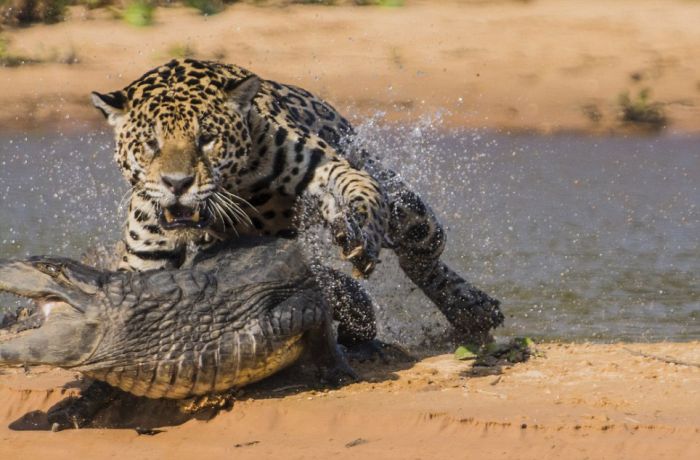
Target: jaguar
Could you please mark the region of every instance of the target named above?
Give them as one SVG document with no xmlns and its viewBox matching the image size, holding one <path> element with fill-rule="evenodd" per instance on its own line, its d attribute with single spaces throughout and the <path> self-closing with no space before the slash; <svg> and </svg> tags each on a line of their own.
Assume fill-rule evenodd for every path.
<svg viewBox="0 0 700 460">
<path fill-rule="evenodd" d="M 380 160 L 363 146 L 353 126 L 327 102 L 300 87 L 267 80 L 240 66 L 187 58 L 174 60 L 149 71 L 123 89 L 104 93 L 92 92 L 92 102 L 114 129 L 116 143 L 115 158 L 131 189 L 128 214 L 118 268 L 135 271 L 178 268 L 185 262 L 189 248 L 202 248 L 242 235 L 262 235 L 292 238 L 301 236 L 321 241 L 310 222 L 318 222 L 330 229 L 333 243 L 339 247 L 341 257 L 351 263 L 354 276 L 367 278 L 376 267 L 382 247 L 394 250 L 403 271 L 445 315 L 459 333 L 471 338 L 481 338 L 503 322 L 499 301 L 472 285 L 440 259 L 446 240 L 445 232 L 432 209 L 395 172 L 383 166 Z"/>
</svg>

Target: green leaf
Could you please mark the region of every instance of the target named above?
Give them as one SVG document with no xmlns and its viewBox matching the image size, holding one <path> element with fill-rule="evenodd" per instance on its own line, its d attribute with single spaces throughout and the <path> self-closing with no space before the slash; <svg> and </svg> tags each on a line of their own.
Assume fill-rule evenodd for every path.
<svg viewBox="0 0 700 460">
<path fill-rule="evenodd" d="M 519 337 L 514 339 L 515 343 L 515 344 L 523 348 L 530 348 L 535 346 L 535 342 L 529 337 Z"/>
<path fill-rule="evenodd" d="M 460 360 L 469 360 L 477 358 L 478 347 L 474 345 L 469 344 L 467 345 L 459 346 L 454 353 L 455 359 Z"/>
</svg>

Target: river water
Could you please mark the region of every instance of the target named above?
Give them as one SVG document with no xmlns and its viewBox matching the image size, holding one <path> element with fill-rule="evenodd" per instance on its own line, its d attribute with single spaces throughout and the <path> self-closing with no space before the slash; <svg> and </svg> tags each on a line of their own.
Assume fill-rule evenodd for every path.
<svg viewBox="0 0 700 460">
<path fill-rule="evenodd" d="M 700 137 L 609 137 L 516 135 L 440 130 L 427 121 L 413 126 L 382 126 L 370 122 L 360 130 L 371 147 L 402 174 L 432 206 L 448 228 L 446 259 L 479 286 L 502 300 L 507 322 L 497 335 L 523 335 L 551 339 L 608 341 L 700 340 Z M 112 139 L 106 132 L 83 135 L 0 136 L 0 258 L 48 253 L 79 257 L 86 248 L 102 240 L 115 240 L 119 235 L 124 212 L 117 209 L 126 187 L 112 159 Z M 384 261 L 367 285 L 380 303 L 381 337 L 415 345 L 442 334 L 446 324 L 443 318 L 401 274 L 390 254 L 383 254 Z M 9 298 L 0 296 L 0 305 L 11 305 Z"/>
</svg>

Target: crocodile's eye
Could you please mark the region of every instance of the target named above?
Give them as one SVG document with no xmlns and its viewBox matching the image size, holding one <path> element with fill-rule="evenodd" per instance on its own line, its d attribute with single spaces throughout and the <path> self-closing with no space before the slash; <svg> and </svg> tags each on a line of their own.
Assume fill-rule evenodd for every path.
<svg viewBox="0 0 700 460">
<path fill-rule="evenodd" d="M 62 274 L 62 268 L 60 265 L 49 263 L 37 263 L 36 268 L 40 271 L 53 277 L 57 277 Z"/>
</svg>

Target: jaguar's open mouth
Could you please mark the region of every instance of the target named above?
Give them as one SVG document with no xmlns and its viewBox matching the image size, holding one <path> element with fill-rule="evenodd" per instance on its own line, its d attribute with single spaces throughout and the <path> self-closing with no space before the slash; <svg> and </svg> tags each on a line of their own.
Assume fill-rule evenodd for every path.
<svg viewBox="0 0 700 460">
<path fill-rule="evenodd" d="M 199 229 L 204 228 L 210 225 L 212 221 L 212 215 L 208 211 L 184 206 L 179 204 L 176 204 L 167 208 L 162 208 L 159 213 L 159 219 L 161 226 L 165 229 L 192 228 Z"/>
</svg>

